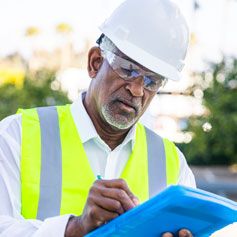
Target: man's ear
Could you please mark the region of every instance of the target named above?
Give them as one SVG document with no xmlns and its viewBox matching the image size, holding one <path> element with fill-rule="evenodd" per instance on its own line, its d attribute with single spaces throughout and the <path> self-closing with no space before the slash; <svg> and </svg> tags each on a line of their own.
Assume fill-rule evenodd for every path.
<svg viewBox="0 0 237 237">
<path fill-rule="evenodd" d="M 103 62 L 103 58 L 101 54 L 101 49 L 98 47 L 93 47 L 89 50 L 88 57 L 88 63 L 87 68 L 89 76 L 92 78 L 96 77 L 97 74 Z"/>
</svg>

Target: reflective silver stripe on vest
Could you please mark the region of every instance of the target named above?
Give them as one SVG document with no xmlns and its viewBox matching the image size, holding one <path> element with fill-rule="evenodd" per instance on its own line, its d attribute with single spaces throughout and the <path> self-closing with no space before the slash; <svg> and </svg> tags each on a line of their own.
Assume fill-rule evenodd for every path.
<svg viewBox="0 0 237 237">
<path fill-rule="evenodd" d="M 167 184 L 166 171 L 166 158 L 163 140 L 161 137 L 149 129 L 145 127 L 146 133 L 147 144 L 148 158 L 148 168 L 149 190 L 149 198 L 151 198 L 161 191 L 166 188 Z"/>
<path fill-rule="evenodd" d="M 59 123 L 57 111 L 56 107 L 43 107 L 37 109 L 38 114 L 40 123 L 41 135 L 41 165 L 40 188 L 40 192 L 38 208 L 37 219 L 44 220 L 45 218 L 55 216 L 60 214 L 61 200 L 62 178 L 62 160 L 61 143 L 60 136 Z"/>
</svg>

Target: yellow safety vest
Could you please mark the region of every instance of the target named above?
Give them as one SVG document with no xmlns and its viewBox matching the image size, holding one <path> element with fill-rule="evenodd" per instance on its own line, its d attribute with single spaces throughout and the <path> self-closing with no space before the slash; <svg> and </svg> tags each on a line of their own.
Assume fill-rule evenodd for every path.
<svg viewBox="0 0 237 237">
<path fill-rule="evenodd" d="M 21 157 L 21 213 L 27 219 L 38 219 L 43 220 L 48 217 L 66 214 L 71 214 L 80 215 L 85 205 L 89 190 L 96 178 L 92 171 L 82 143 L 73 119 L 70 109 L 70 105 L 50 107 L 45 107 L 18 111 L 22 114 L 22 134 Z M 134 146 L 129 159 L 120 177 L 127 181 L 127 183 L 132 192 L 139 198 L 141 202 L 145 201 L 159 192 L 169 185 L 177 183 L 180 168 L 178 152 L 174 144 L 166 139 L 160 137 L 149 129 L 138 123 L 136 126 L 136 137 Z"/>
</svg>

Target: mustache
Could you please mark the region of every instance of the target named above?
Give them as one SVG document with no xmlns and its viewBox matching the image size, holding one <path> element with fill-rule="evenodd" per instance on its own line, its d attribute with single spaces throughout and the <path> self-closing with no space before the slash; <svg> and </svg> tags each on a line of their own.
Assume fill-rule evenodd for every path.
<svg viewBox="0 0 237 237">
<path fill-rule="evenodd" d="M 136 98 L 138 97 L 129 98 L 128 96 L 124 96 L 118 95 L 120 96 L 114 96 L 116 97 L 112 100 L 116 101 L 116 100 L 128 105 L 133 108 L 135 108 L 133 109 L 137 112 L 141 109 L 142 105 L 142 101 L 141 98 Z"/>
</svg>

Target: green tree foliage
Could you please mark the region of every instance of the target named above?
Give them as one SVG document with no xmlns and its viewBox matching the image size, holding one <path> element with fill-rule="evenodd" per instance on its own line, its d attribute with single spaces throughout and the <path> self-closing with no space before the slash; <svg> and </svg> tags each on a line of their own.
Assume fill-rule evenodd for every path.
<svg viewBox="0 0 237 237">
<path fill-rule="evenodd" d="M 61 91 L 59 83 L 55 79 L 55 73 L 47 70 L 42 70 L 34 74 L 30 74 L 30 73 L 26 75 L 22 89 L 12 84 L 4 84 L 0 86 L 0 120 L 9 115 L 16 113 L 18 108 L 30 108 L 42 106 L 57 105 L 65 104 L 70 102 L 65 92 Z"/>
<path fill-rule="evenodd" d="M 209 71 L 201 74 L 201 83 L 194 86 L 193 90 L 201 86 L 209 84 L 204 89 L 203 103 L 206 108 L 206 113 L 201 117 L 194 117 L 189 120 L 187 131 L 191 131 L 194 136 L 190 144 L 182 144 L 182 150 L 191 164 L 198 165 L 229 165 L 237 163 L 237 59 L 232 59 L 230 60 L 225 60 L 218 64 L 212 64 Z M 209 80 L 211 75 L 211 83 L 206 81 Z"/>
</svg>

